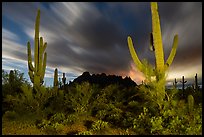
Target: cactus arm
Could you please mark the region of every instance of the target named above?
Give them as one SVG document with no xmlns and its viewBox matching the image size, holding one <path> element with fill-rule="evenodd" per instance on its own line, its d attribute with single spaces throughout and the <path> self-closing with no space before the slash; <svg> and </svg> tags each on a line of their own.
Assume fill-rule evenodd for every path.
<svg viewBox="0 0 204 137">
<path fill-rule="evenodd" d="M 47 42 L 45 42 L 43 48 L 43 53 L 44 53 L 47 46 Z"/>
<path fill-rule="evenodd" d="M 142 71 L 143 66 L 136 53 L 134 49 L 134 48 L 131 37 L 129 35 L 128 37 L 128 46 L 132 57 L 134 62 L 140 71 Z"/>
<path fill-rule="evenodd" d="M 27 45 L 27 49 L 28 57 L 28 61 L 29 71 L 34 71 L 34 68 L 32 64 L 32 60 L 31 53 L 30 42 L 28 42 Z"/>
<path fill-rule="evenodd" d="M 175 56 L 178 45 L 178 35 L 175 35 L 174 38 L 174 40 L 171 52 L 165 64 L 165 69 L 169 69 L 168 68 L 172 63 Z"/>
<path fill-rule="evenodd" d="M 34 77 L 33 72 L 29 70 L 28 72 L 30 79 L 33 84 L 34 81 Z"/>
<path fill-rule="evenodd" d="M 162 38 L 161 33 L 160 22 L 159 18 L 158 9 L 157 2 L 151 2 L 151 6 L 152 20 L 152 25 L 153 35 L 153 39 L 155 51 L 156 64 L 156 68 L 159 72 L 163 72 L 164 70 L 164 55 L 163 51 Z"/>
<path fill-rule="evenodd" d="M 42 68 L 41 81 L 42 82 L 45 75 L 46 65 L 47 55 L 46 51 L 44 54 L 43 67 Z"/>
<path fill-rule="evenodd" d="M 38 71 L 41 76 L 43 70 L 42 66 L 43 66 L 42 60 L 43 54 L 43 39 L 44 38 L 40 37 L 40 41 L 39 50 L 39 70 Z"/>
</svg>

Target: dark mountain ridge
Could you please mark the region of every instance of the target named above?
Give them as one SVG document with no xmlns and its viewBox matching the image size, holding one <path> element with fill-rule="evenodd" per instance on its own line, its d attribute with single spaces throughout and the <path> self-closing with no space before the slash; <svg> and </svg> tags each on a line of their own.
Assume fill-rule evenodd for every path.
<svg viewBox="0 0 204 137">
<path fill-rule="evenodd" d="M 84 72 L 84 73 L 75 79 L 74 78 L 73 82 L 70 82 L 69 85 L 71 85 L 75 83 L 77 83 L 81 84 L 83 82 L 89 82 L 91 84 L 96 84 L 100 86 L 100 87 L 104 87 L 109 85 L 112 84 L 117 84 L 121 86 L 127 87 L 131 87 L 136 86 L 138 85 L 129 77 L 122 78 L 122 76 L 110 75 L 106 75 L 105 73 L 97 74 L 92 74 L 92 75 L 88 72 Z"/>
</svg>

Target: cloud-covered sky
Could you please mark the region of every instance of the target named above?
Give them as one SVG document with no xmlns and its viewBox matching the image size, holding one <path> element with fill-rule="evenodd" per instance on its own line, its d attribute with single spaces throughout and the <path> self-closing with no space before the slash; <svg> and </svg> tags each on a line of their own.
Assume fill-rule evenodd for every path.
<svg viewBox="0 0 204 137">
<path fill-rule="evenodd" d="M 40 28 L 40 34 L 48 44 L 46 49 L 47 55 L 47 65 L 45 79 L 47 85 L 52 85 L 54 73 L 54 69 L 58 68 L 59 75 L 61 78 L 64 71 L 69 82 L 80 75 L 85 71 L 89 71 L 91 74 L 102 73 L 126 76 L 130 76 L 138 85 L 144 78 L 143 74 L 138 71 L 130 55 L 127 43 L 127 36 L 130 35 L 133 40 L 135 49 L 140 59 L 148 59 L 153 66 L 155 61 L 154 54 L 149 51 L 149 34 L 152 28 L 150 2 L 60 2 L 2 2 L 2 68 L 8 71 L 11 69 L 17 69 L 24 73 L 25 77 L 29 79 L 27 72 L 27 42 L 31 41 L 32 55 L 34 55 L 34 27 L 37 9 L 41 9 Z M 202 2 L 158 2 L 161 25 L 165 58 L 166 61 L 171 50 L 174 35 L 178 33 L 179 39 L 179 43 L 176 55 L 168 73 L 167 83 L 172 84 L 174 78 L 180 80 L 183 75 L 189 83 L 193 83 L 195 75 L 197 72 L 200 84 L 202 77 Z"/>
</svg>

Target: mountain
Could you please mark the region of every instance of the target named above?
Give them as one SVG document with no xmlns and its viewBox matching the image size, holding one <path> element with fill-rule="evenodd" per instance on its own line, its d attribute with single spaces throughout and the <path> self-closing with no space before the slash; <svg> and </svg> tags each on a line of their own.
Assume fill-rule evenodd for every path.
<svg viewBox="0 0 204 137">
<path fill-rule="evenodd" d="M 89 72 L 84 72 L 84 73 L 75 79 L 69 84 L 79 83 L 79 84 L 86 81 L 90 83 L 91 84 L 96 84 L 100 86 L 100 87 L 104 87 L 109 85 L 112 84 L 117 84 L 121 86 L 128 87 L 137 86 L 137 84 L 129 77 L 122 78 L 122 76 L 110 75 L 106 75 L 105 73 L 97 74 L 92 74 L 91 76 Z"/>
</svg>

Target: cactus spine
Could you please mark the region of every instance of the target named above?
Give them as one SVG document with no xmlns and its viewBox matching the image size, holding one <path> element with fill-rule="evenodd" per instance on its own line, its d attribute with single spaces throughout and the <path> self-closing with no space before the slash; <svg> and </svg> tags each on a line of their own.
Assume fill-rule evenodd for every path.
<svg viewBox="0 0 204 137">
<path fill-rule="evenodd" d="M 28 60 L 28 72 L 30 79 L 34 86 L 35 91 L 36 90 L 42 85 L 44 81 L 43 81 L 45 73 L 46 66 L 47 54 L 45 51 L 46 47 L 47 47 L 47 43 L 45 42 L 44 44 L 42 36 L 39 39 L 39 33 L 40 15 L 40 11 L 39 9 L 36 17 L 35 28 L 35 34 L 34 43 L 35 47 L 34 58 L 34 68 L 32 63 L 31 50 L 30 44 L 29 40 L 27 44 Z"/>
<path fill-rule="evenodd" d="M 57 67 L 54 72 L 54 81 L 53 85 L 54 83 L 54 88 L 57 89 L 58 89 L 58 72 Z"/>
<path fill-rule="evenodd" d="M 177 47 L 178 45 L 178 35 L 176 35 L 174 36 L 174 40 L 171 52 L 165 64 L 164 61 L 164 54 L 163 49 L 161 32 L 159 15 L 158 13 L 158 9 L 157 2 L 151 2 L 151 6 L 152 22 L 152 31 L 153 31 L 150 36 L 150 46 L 152 46 L 152 51 L 154 51 L 155 55 L 156 62 L 155 69 L 151 70 L 154 72 L 152 76 L 156 76 L 156 81 L 162 83 L 161 85 L 162 90 L 159 92 L 162 94 L 163 98 L 165 97 L 165 71 L 168 69 L 172 62 L 175 56 Z M 132 37 L 128 36 L 128 46 L 132 57 L 134 62 L 139 70 L 145 74 L 146 68 L 145 64 L 140 61 L 134 49 L 133 43 L 131 38 Z M 163 80 L 164 82 L 162 82 Z"/>
<path fill-rule="evenodd" d="M 194 97 L 192 95 L 188 95 L 188 105 L 189 113 L 191 114 L 193 112 L 194 106 Z"/>
<path fill-rule="evenodd" d="M 180 81 L 182 84 L 183 98 L 184 97 L 184 93 L 185 83 L 188 81 L 184 81 L 184 76 L 182 76 L 182 81 Z"/>
</svg>

